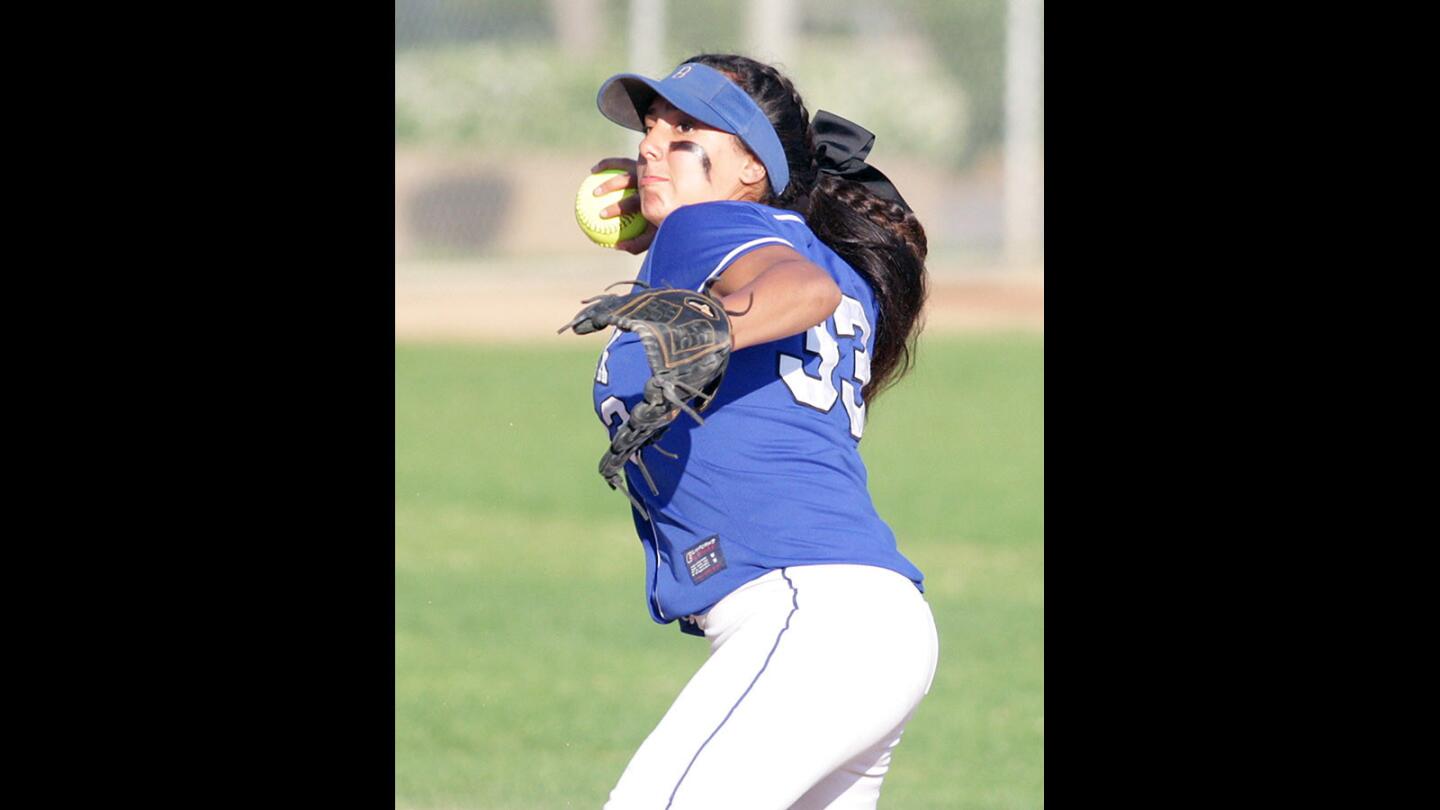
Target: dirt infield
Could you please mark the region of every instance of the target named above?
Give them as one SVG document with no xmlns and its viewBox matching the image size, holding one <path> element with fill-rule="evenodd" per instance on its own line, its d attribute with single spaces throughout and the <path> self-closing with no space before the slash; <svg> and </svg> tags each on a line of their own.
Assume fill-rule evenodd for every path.
<svg viewBox="0 0 1440 810">
<path fill-rule="evenodd" d="M 532 342 L 559 339 L 555 331 L 572 317 L 583 299 L 598 293 L 607 283 L 634 275 L 634 259 L 608 256 L 591 262 L 564 262 L 565 269 L 537 268 L 530 264 L 495 262 L 479 265 L 452 263 L 396 263 L 395 331 L 396 341 L 447 341 Z M 931 292 L 926 311 L 926 333 L 942 333 L 1011 330 L 1044 332 L 1044 272 L 1004 273 L 932 273 Z"/>
</svg>

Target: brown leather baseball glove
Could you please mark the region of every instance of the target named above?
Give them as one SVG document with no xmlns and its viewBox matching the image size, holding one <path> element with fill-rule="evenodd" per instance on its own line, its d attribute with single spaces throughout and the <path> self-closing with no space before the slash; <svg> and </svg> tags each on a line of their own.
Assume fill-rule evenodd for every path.
<svg viewBox="0 0 1440 810">
<path fill-rule="evenodd" d="M 642 401 L 629 411 L 629 417 L 619 428 L 599 463 L 599 471 L 613 489 L 621 489 L 645 518 L 649 517 L 620 477 L 626 462 L 633 462 L 640 469 L 653 494 L 659 492 L 638 451 L 658 440 L 683 410 L 703 426 L 702 412 L 708 407 L 723 378 L 732 348 L 730 319 L 720 301 L 707 293 L 671 288 L 650 288 L 640 282 L 619 282 L 634 284 L 639 288 L 625 295 L 605 294 L 582 301 L 588 305 L 557 332 L 573 329 L 576 334 L 586 334 L 611 326 L 639 334 L 653 375 L 646 383 Z"/>
</svg>

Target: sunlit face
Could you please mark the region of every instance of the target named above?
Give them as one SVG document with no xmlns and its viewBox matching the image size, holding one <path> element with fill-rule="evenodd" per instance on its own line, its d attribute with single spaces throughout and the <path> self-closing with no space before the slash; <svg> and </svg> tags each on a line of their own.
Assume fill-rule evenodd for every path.
<svg viewBox="0 0 1440 810">
<path fill-rule="evenodd" d="M 646 220 L 658 227 L 669 213 L 684 205 L 717 200 L 759 200 L 768 183 L 763 164 L 751 154 L 737 137 L 704 124 L 657 97 L 644 115 L 645 135 L 641 142 L 637 159 L 637 173 L 642 212 Z"/>
</svg>

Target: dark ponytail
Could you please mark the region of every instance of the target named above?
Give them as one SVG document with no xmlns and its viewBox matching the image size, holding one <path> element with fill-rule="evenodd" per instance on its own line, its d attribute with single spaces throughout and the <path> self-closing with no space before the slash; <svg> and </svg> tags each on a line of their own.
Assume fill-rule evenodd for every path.
<svg viewBox="0 0 1440 810">
<path fill-rule="evenodd" d="M 862 393 L 867 404 L 906 373 L 914 364 L 915 342 L 921 329 L 920 314 L 927 296 L 925 261 L 928 249 L 925 231 L 911 210 L 877 196 L 860 184 L 817 170 L 809 113 L 792 83 L 772 67 L 739 55 L 703 54 L 684 61 L 704 64 L 724 73 L 751 96 L 770 121 L 785 152 L 790 176 L 789 186 L 779 195 L 769 194 L 761 203 L 802 213 L 815 235 L 849 264 L 869 283 L 876 298 L 877 319 L 870 378 Z"/>
</svg>

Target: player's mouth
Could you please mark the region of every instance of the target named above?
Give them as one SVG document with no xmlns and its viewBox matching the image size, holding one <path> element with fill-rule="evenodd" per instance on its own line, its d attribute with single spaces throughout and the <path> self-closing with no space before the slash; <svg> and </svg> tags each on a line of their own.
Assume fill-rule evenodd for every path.
<svg viewBox="0 0 1440 810">
<path fill-rule="evenodd" d="M 639 179 L 639 185 L 644 186 L 662 182 L 667 182 L 668 178 L 661 176 L 651 175 L 647 175 Z"/>
</svg>

